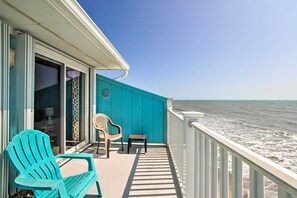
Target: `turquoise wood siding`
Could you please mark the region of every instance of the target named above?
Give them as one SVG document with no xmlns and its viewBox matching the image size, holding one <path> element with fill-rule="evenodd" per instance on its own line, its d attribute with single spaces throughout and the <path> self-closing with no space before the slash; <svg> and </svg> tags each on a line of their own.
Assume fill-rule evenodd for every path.
<svg viewBox="0 0 297 198">
<path fill-rule="evenodd" d="M 159 96 L 113 80 L 99 75 L 96 76 L 96 87 L 97 91 L 96 100 L 96 113 L 103 113 L 109 116 L 113 121 L 121 126 L 123 130 L 123 137 L 124 141 L 128 141 L 129 134 L 146 134 L 149 143 L 167 143 L 167 116 L 166 112 L 167 108 L 167 98 Z M 103 91 L 110 93 L 104 95 Z"/>
</svg>

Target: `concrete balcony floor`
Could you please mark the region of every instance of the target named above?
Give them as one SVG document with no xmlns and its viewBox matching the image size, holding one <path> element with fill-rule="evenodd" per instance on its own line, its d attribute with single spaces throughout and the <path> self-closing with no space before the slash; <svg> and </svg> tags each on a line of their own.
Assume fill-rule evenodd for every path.
<svg viewBox="0 0 297 198">
<path fill-rule="evenodd" d="M 96 154 L 96 145 L 91 146 L 84 151 L 84 153 L 90 153 L 94 155 L 94 161 L 102 192 L 104 198 L 137 197 L 182 197 L 179 189 L 178 184 L 170 156 L 169 155 L 169 151 L 167 147 L 157 146 L 148 146 L 148 151 L 146 154 L 144 151 L 143 145 L 139 145 L 133 144 L 129 154 L 127 154 L 127 145 L 124 145 L 124 151 L 121 151 L 119 144 L 113 144 L 110 153 L 110 157 L 108 160 L 105 155 L 104 144 L 100 145 L 99 154 Z M 87 171 L 87 162 L 84 160 L 72 160 L 61 167 L 61 170 L 63 177 Z M 96 197 L 97 193 L 96 187 L 94 184 L 87 194 L 86 198 Z"/>
</svg>

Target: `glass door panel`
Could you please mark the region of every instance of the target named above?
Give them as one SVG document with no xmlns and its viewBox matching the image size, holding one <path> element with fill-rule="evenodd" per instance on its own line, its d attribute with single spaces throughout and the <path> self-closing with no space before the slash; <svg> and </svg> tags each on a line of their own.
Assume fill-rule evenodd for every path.
<svg viewBox="0 0 297 198">
<path fill-rule="evenodd" d="M 77 145 L 85 140 L 85 134 L 83 128 L 84 124 L 83 122 L 84 102 L 85 96 L 83 95 L 84 91 L 85 79 L 85 74 L 74 69 L 68 68 L 66 70 L 66 151 L 73 147 Z"/>
<path fill-rule="evenodd" d="M 61 153 L 60 136 L 61 138 L 60 125 L 60 111 L 61 107 L 60 100 L 60 85 L 61 87 L 60 78 L 60 65 L 51 62 L 40 58 L 35 56 L 35 88 L 34 111 L 34 128 L 38 130 L 42 131 L 48 134 L 50 138 L 52 149 L 55 155 Z"/>
</svg>

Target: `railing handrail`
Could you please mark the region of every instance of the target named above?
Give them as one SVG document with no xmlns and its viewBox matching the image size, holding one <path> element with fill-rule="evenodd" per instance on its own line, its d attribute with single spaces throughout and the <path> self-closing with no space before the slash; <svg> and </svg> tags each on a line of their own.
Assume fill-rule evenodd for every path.
<svg viewBox="0 0 297 198">
<path fill-rule="evenodd" d="M 200 116 L 195 112 L 186 112 L 182 115 L 177 113 L 172 110 L 168 110 L 169 114 L 182 122 L 185 141 L 182 139 L 174 139 L 174 145 L 169 142 L 169 146 L 176 150 L 171 153 L 176 156 L 179 162 L 184 159 L 179 159 L 185 157 L 186 157 L 186 176 L 187 180 L 183 180 L 187 187 L 185 192 L 191 196 L 196 196 L 201 197 L 210 195 L 209 194 L 210 187 L 208 183 L 211 180 L 210 184 L 212 188 L 210 192 L 214 197 L 218 196 L 216 190 L 218 185 L 216 177 L 218 177 L 218 161 L 222 167 L 220 175 L 220 188 L 222 191 L 220 196 L 226 197 L 228 194 L 228 168 L 228 152 L 232 157 L 232 170 L 229 170 L 232 176 L 232 185 L 237 186 L 232 191 L 232 195 L 237 196 L 241 196 L 243 188 L 242 183 L 242 162 L 244 162 L 250 167 L 248 177 L 250 181 L 250 193 L 252 197 L 264 197 L 264 176 L 273 182 L 278 185 L 278 197 L 290 197 L 297 194 L 297 174 L 262 156 L 210 129 L 200 124 L 195 118 Z M 186 144 L 186 156 L 181 155 L 177 152 L 180 148 L 180 144 Z M 173 124 L 179 128 L 172 133 L 181 133 L 181 123 L 175 120 Z M 218 149 L 220 149 L 220 157 L 218 158 Z M 185 168 L 179 164 L 178 169 Z M 173 134 L 172 138 L 177 138 Z M 189 181 L 190 186 L 186 185 Z M 211 174 L 209 169 L 211 165 Z M 210 155 L 206 156 L 208 152 Z M 183 169 L 181 173 L 184 173 Z M 193 187 L 193 182 L 195 183 Z"/>
<path fill-rule="evenodd" d="M 183 121 L 184 120 L 183 116 L 177 113 L 172 110 L 168 110 L 168 112 L 172 113 L 174 115 L 179 118 L 179 119 Z"/>
<path fill-rule="evenodd" d="M 239 158 L 240 158 L 244 161 L 249 161 L 249 165 L 261 172 L 268 177 L 273 181 L 278 184 L 285 183 L 291 186 L 295 191 L 297 188 L 297 174 L 296 174 L 289 170 L 258 154 L 254 152 L 249 150 L 243 146 L 236 143 L 217 133 L 198 123 L 198 122 L 194 122 L 190 125 L 201 131 L 210 137 L 214 140 L 220 145 L 227 148 L 232 151 L 232 154 Z"/>
</svg>

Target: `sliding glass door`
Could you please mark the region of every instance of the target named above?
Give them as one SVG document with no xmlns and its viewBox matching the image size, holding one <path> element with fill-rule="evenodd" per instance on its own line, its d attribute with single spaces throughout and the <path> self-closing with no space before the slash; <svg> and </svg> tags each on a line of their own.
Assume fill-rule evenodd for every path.
<svg viewBox="0 0 297 198">
<path fill-rule="evenodd" d="M 60 143 L 61 133 L 60 127 L 61 121 L 61 113 L 60 111 L 62 106 L 60 101 L 61 95 L 60 93 L 61 83 L 60 75 L 61 65 L 52 62 L 36 57 L 35 60 L 35 77 L 34 110 L 34 128 L 47 133 L 50 137 L 52 149 L 55 155 L 61 153 L 61 147 Z"/>
<path fill-rule="evenodd" d="M 65 64 L 40 56 L 36 56 L 35 61 L 35 77 L 34 110 L 34 128 L 47 133 L 50 137 L 52 149 L 55 155 L 61 153 L 75 151 L 87 144 L 86 137 L 89 126 L 89 117 L 87 116 L 88 110 L 88 91 L 86 91 L 88 79 L 88 68 L 71 66 L 65 66 Z"/>
</svg>

